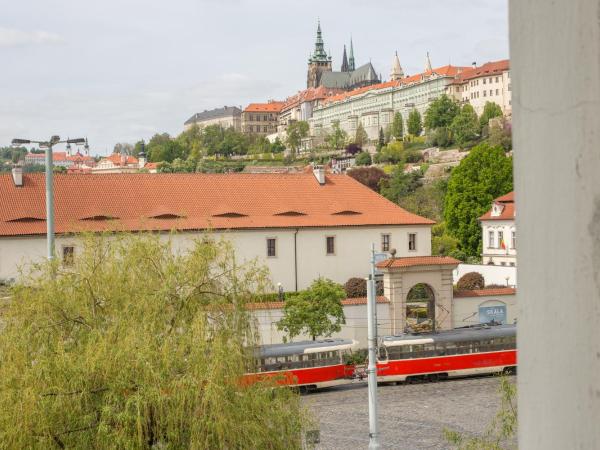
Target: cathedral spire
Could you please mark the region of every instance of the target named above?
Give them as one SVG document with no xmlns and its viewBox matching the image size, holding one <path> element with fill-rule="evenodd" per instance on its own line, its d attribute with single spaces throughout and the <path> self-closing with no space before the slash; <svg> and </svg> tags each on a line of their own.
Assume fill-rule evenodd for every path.
<svg viewBox="0 0 600 450">
<path fill-rule="evenodd" d="M 343 51 L 343 55 L 342 59 L 341 72 L 348 72 L 349 70 L 348 62 L 347 57 L 346 51 L 346 47 L 344 44 Z"/>
<path fill-rule="evenodd" d="M 426 61 L 425 72 L 432 72 L 432 67 L 430 59 L 429 52 L 427 52 L 426 57 Z"/>
<path fill-rule="evenodd" d="M 318 22 L 317 34 L 315 43 L 315 47 L 313 55 L 311 56 L 311 60 L 317 62 L 325 62 L 329 59 L 327 54 L 324 49 L 324 43 L 322 37 L 322 33 L 320 25 L 320 19 Z"/>
<path fill-rule="evenodd" d="M 350 46 L 349 59 L 349 63 L 348 67 L 349 71 L 354 71 L 355 69 L 355 60 L 354 55 L 352 38 L 350 38 Z"/>
<path fill-rule="evenodd" d="M 405 76 L 404 75 L 399 59 L 398 55 L 396 50 L 395 55 L 395 56 L 393 60 L 392 69 L 390 74 L 390 78 L 392 81 L 396 81 L 401 79 Z"/>
</svg>

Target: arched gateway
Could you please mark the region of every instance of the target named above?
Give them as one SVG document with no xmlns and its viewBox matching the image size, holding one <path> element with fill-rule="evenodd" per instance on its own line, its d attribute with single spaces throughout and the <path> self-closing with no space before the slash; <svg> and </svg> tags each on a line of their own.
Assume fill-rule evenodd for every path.
<svg viewBox="0 0 600 450">
<path fill-rule="evenodd" d="M 397 334 L 403 332 L 413 322 L 407 315 L 407 307 L 415 300 L 419 300 L 427 306 L 427 317 L 435 324 L 437 329 L 449 329 L 453 328 L 452 319 L 453 279 L 452 272 L 460 262 L 454 258 L 442 256 L 424 256 L 420 257 L 404 257 L 388 259 L 377 264 L 377 268 L 383 273 L 384 295 L 390 302 L 391 334 Z"/>
</svg>

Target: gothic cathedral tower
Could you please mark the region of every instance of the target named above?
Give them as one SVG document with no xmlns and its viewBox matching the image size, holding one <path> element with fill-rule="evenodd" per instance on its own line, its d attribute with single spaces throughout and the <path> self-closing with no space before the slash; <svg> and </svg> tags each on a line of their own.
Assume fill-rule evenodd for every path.
<svg viewBox="0 0 600 450">
<path fill-rule="evenodd" d="M 328 56 L 324 49 L 324 45 L 319 21 L 317 31 L 317 35 L 314 52 L 310 57 L 308 61 L 307 88 L 316 87 L 320 86 L 321 73 L 332 70 L 332 60 L 331 56 Z"/>
</svg>

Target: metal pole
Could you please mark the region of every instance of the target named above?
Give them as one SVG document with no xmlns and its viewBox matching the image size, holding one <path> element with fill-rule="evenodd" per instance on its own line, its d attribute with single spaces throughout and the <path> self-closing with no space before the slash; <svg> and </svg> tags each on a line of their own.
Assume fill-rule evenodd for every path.
<svg viewBox="0 0 600 450">
<path fill-rule="evenodd" d="M 376 355 L 376 330 L 375 313 L 376 307 L 375 274 L 375 248 L 373 243 L 372 247 L 371 264 L 371 272 L 368 279 L 367 286 L 367 290 L 368 300 L 367 304 L 368 326 L 368 365 L 367 369 L 368 379 L 369 422 L 369 449 L 379 449 L 377 418 L 377 378 Z"/>
<path fill-rule="evenodd" d="M 46 191 L 46 212 L 47 234 L 47 257 L 50 262 L 54 257 L 54 213 L 53 190 L 53 164 L 52 143 L 49 142 L 46 150 L 45 157 L 46 169 L 45 167 Z"/>
</svg>

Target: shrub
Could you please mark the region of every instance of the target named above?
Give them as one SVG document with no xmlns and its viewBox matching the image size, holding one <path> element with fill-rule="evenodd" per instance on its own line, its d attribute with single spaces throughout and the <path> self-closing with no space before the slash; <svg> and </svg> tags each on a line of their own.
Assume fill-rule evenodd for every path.
<svg viewBox="0 0 600 450">
<path fill-rule="evenodd" d="M 485 282 L 484 278 L 480 273 L 476 272 L 469 272 L 464 275 L 458 280 L 457 285 L 458 290 L 466 290 L 483 289 L 485 286 Z"/>
<path fill-rule="evenodd" d="M 362 278 L 355 277 L 349 279 L 344 285 L 344 289 L 348 298 L 352 298 L 367 297 L 367 289 L 366 280 Z"/>
<path fill-rule="evenodd" d="M 485 289 L 491 289 L 504 288 L 508 287 L 506 285 L 496 284 L 490 284 L 485 286 Z"/>
<path fill-rule="evenodd" d="M 357 154 L 356 159 L 356 165 L 362 166 L 366 166 L 371 165 L 372 161 L 371 155 L 367 152 L 361 152 Z"/>
</svg>

